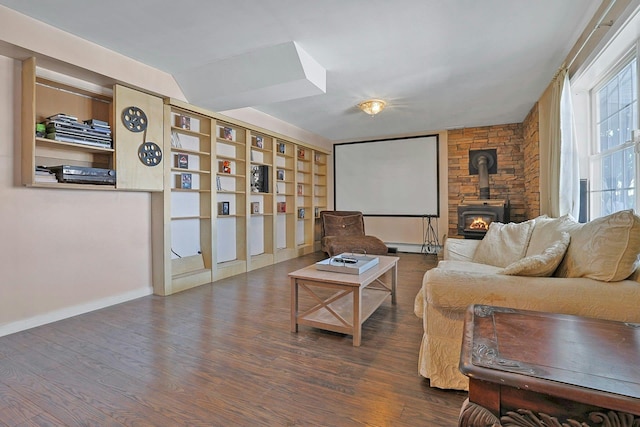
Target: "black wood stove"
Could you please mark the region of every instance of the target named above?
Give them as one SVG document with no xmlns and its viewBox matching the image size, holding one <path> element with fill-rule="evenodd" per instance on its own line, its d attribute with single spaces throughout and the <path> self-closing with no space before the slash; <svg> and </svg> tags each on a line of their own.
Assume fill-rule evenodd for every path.
<svg viewBox="0 0 640 427">
<path fill-rule="evenodd" d="M 470 175 L 479 174 L 479 200 L 465 201 L 457 207 L 458 215 L 458 234 L 466 238 L 475 239 L 482 239 L 486 233 L 491 223 L 496 221 L 504 223 L 509 222 L 510 208 L 508 200 L 490 199 L 489 175 L 497 173 L 497 158 L 495 149 L 487 150 L 470 150 L 469 163 L 469 171 Z"/>
</svg>

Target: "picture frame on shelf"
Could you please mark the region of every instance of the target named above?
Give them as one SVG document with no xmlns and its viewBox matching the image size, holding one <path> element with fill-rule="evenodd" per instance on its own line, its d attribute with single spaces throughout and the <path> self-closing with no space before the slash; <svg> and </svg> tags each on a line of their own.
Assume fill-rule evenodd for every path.
<svg viewBox="0 0 640 427">
<path fill-rule="evenodd" d="M 277 205 L 277 212 L 280 213 L 286 213 L 286 202 L 278 202 Z"/>
<path fill-rule="evenodd" d="M 306 155 L 305 150 L 306 149 L 299 148 L 297 152 L 298 159 L 303 160 L 304 160 Z"/>
<path fill-rule="evenodd" d="M 192 189 L 192 174 L 190 173 L 181 173 L 180 176 L 180 188 L 185 189 Z"/>
<path fill-rule="evenodd" d="M 231 162 L 227 160 L 225 160 L 219 162 L 219 172 L 227 174 L 231 174 Z"/>
<path fill-rule="evenodd" d="M 221 181 L 220 176 L 216 176 L 216 190 L 219 191 L 223 191 L 221 184 Z"/>
<path fill-rule="evenodd" d="M 264 147 L 264 141 L 262 136 L 257 135 L 255 136 L 254 137 L 254 145 L 258 148 L 263 149 Z"/>
<path fill-rule="evenodd" d="M 189 159 L 187 154 L 183 153 L 178 153 L 176 156 L 176 167 L 182 169 L 188 169 L 188 161 Z"/>
<path fill-rule="evenodd" d="M 251 202 L 251 210 L 252 214 L 259 214 L 260 212 L 260 202 Z"/>
<path fill-rule="evenodd" d="M 176 115 L 176 127 L 178 127 L 182 129 L 189 130 L 191 129 L 191 118 L 188 116 L 180 115 Z"/>
<path fill-rule="evenodd" d="M 221 215 L 230 215 L 230 204 L 228 201 L 218 202 L 218 214 Z"/>
<path fill-rule="evenodd" d="M 278 169 L 277 172 L 277 180 L 282 181 L 284 181 L 285 177 L 285 171 L 282 169 Z"/>
<path fill-rule="evenodd" d="M 285 143 L 281 143 L 283 142 L 279 143 L 278 144 L 278 152 L 282 154 L 285 154 L 286 152 L 286 147 Z"/>
<path fill-rule="evenodd" d="M 226 126 L 221 129 L 221 136 L 223 139 L 230 140 L 230 141 L 234 140 L 233 135 L 233 129 L 230 127 L 226 127 Z"/>
<path fill-rule="evenodd" d="M 297 184 L 297 195 L 303 195 L 303 185 L 301 184 Z"/>
<path fill-rule="evenodd" d="M 300 219 L 304 219 L 305 217 L 305 209 L 303 208 L 299 208 L 298 211 L 298 218 Z"/>
</svg>

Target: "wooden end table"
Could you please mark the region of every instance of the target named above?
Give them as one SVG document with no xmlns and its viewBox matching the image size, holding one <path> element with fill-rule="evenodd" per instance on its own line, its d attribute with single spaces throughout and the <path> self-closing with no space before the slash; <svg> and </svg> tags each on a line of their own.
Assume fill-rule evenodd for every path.
<svg viewBox="0 0 640 427">
<path fill-rule="evenodd" d="M 289 273 L 291 288 L 291 332 L 297 332 L 300 324 L 307 325 L 321 329 L 353 335 L 353 346 L 359 346 L 361 342 L 361 330 L 362 324 L 380 306 L 387 296 L 391 295 L 392 304 L 396 304 L 397 265 L 399 258 L 388 256 L 378 256 L 380 263 L 358 275 L 318 270 L 314 265 Z M 303 290 L 314 299 L 316 304 L 299 313 L 299 289 Z M 337 290 L 329 298 L 322 298 L 318 293 L 320 289 L 332 289 Z M 391 270 L 391 284 L 387 285 L 380 280 L 381 275 Z"/>
<path fill-rule="evenodd" d="M 640 427 L 640 325 L 574 316 L 512 309 L 473 304 L 467 311 L 460 363 L 460 371 L 469 377 L 469 396 L 460 413 L 459 426 L 547 426 L 560 427 L 617 426 Z"/>
</svg>

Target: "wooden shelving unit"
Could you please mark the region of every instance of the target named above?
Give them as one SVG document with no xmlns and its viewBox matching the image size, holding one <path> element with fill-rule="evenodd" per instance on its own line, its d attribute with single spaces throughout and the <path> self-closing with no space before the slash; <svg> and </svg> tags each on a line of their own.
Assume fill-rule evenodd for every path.
<svg viewBox="0 0 640 427">
<path fill-rule="evenodd" d="M 68 142 L 63 142 L 36 136 L 36 123 L 43 123 L 46 118 L 62 112 L 75 117 L 79 120 L 97 119 L 113 124 L 113 91 L 111 87 L 97 87 L 95 92 L 39 76 L 35 58 L 27 58 L 22 64 L 22 178 L 22 184 L 31 187 L 54 188 L 74 188 L 108 190 L 115 190 L 115 185 L 78 184 L 41 182 L 36 175 L 36 166 L 54 166 L 67 165 L 111 169 L 115 169 L 115 150 L 111 148 L 104 148 Z"/>
<path fill-rule="evenodd" d="M 36 58 L 28 58 L 22 62 L 22 128 L 21 153 L 22 181 L 25 186 L 56 189 L 109 190 L 143 191 L 151 193 L 152 268 L 154 294 L 167 295 L 312 252 L 317 248 L 314 239 L 315 213 L 327 205 L 326 174 L 327 151 L 319 150 L 271 131 L 244 123 L 172 98 L 164 99 L 115 83 L 105 87 L 104 76 L 96 76 L 96 84 L 36 67 Z M 111 147 L 99 147 L 53 140 L 36 135 L 36 124 L 60 112 L 84 120 L 95 119 L 109 123 L 113 140 Z M 38 165 L 49 166 L 72 165 L 115 170 L 116 185 L 76 184 L 37 181 L 35 172 Z M 146 114 L 145 132 L 132 130 L 124 120 L 125 114 L 133 106 Z M 252 171 L 260 167 L 269 187 L 255 191 L 252 185 Z M 153 164 L 146 162 L 142 152 L 150 142 L 161 157 Z"/>
<path fill-rule="evenodd" d="M 220 279 L 238 274 L 247 271 L 248 252 L 247 247 L 248 206 L 247 155 L 247 145 L 248 131 L 244 128 L 232 123 L 227 123 L 218 121 L 216 125 L 216 180 L 220 185 L 216 186 L 217 195 L 216 240 L 216 265 L 214 273 L 214 280 Z M 226 203 L 227 208 L 223 209 Z"/>
<path fill-rule="evenodd" d="M 209 117 L 170 105 L 164 105 L 165 124 L 165 141 L 169 142 L 164 164 L 165 184 L 164 192 L 152 198 L 154 216 L 162 218 L 162 236 L 157 238 L 161 243 L 154 245 L 154 256 L 161 267 L 162 274 L 154 274 L 154 293 L 162 295 L 167 295 L 207 283 L 213 281 L 214 247 L 212 224 L 214 200 L 211 187 L 212 165 L 212 130 L 215 122 Z M 156 252 L 162 252 L 162 258 L 155 256 Z"/>
<path fill-rule="evenodd" d="M 250 161 L 249 162 L 248 178 L 249 184 L 248 211 L 249 229 L 247 245 L 250 251 L 248 270 L 254 270 L 274 263 L 274 247 L 275 229 L 274 206 L 274 184 L 275 180 L 274 165 L 274 142 L 272 137 L 249 131 L 247 143 L 247 148 Z"/>
<path fill-rule="evenodd" d="M 276 147 L 276 244 L 276 262 L 278 262 L 297 257 L 296 230 L 297 223 L 296 214 L 296 170 L 295 151 L 296 147 L 294 144 L 281 140 L 276 140 Z"/>
<path fill-rule="evenodd" d="M 184 169 L 172 158 L 166 166 L 164 199 L 152 198 L 154 211 L 166 212 L 153 226 L 163 243 L 163 260 L 154 255 L 154 263 L 162 268 L 154 268 L 154 283 L 171 283 L 171 287 L 159 286 L 155 290 L 164 289 L 166 294 L 175 292 L 205 281 L 212 282 L 314 251 L 315 206 L 326 206 L 326 193 L 316 189 L 326 188 L 326 152 L 312 148 L 271 133 L 176 100 L 166 100 L 165 113 L 166 128 L 165 139 L 171 142 L 171 133 L 178 133 L 181 141 L 188 136 L 200 141 L 199 145 L 182 144 L 182 148 L 172 147 L 170 152 L 189 155 L 188 166 Z M 184 229 L 192 234 L 189 241 L 200 244 L 203 253 L 188 253 L 188 257 L 178 258 L 172 251 L 178 252 L 176 237 Z M 191 122 L 209 123 L 207 128 L 185 130 L 177 128 L 175 115 L 190 115 Z M 253 186 L 253 170 L 260 167 L 268 182 L 268 188 Z M 192 189 L 180 188 L 178 176 L 182 173 L 192 173 Z M 194 163 L 191 159 L 211 159 L 207 167 Z M 304 149 L 305 159 L 298 159 L 298 149 Z M 298 218 L 298 209 L 305 209 L 305 218 Z M 316 152 L 325 155 L 318 162 L 314 161 Z M 302 186 L 303 194 L 297 195 L 298 184 Z M 279 203 L 285 203 L 284 212 L 279 211 Z M 156 270 L 163 270 L 165 275 L 157 275 Z M 195 206 L 208 206 L 203 210 Z M 196 222 L 198 226 L 186 227 Z"/>
<path fill-rule="evenodd" d="M 312 168 L 313 150 L 303 146 L 296 146 L 296 215 L 297 219 L 296 230 L 296 245 L 298 256 L 310 253 L 314 251 L 313 238 L 314 227 L 313 206 L 313 177 Z"/>
<path fill-rule="evenodd" d="M 321 250 L 321 246 L 320 242 L 321 236 L 321 232 L 319 212 L 328 208 L 328 191 L 327 176 L 328 166 L 327 164 L 328 158 L 327 154 L 314 150 L 313 157 L 313 213 L 315 221 L 314 222 L 314 250 L 317 251 Z"/>
</svg>

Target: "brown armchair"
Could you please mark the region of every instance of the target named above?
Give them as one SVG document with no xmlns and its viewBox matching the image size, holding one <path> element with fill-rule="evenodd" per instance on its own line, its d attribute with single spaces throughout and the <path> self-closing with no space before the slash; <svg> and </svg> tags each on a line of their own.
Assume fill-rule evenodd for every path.
<svg viewBox="0 0 640 427">
<path fill-rule="evenodd" d="M 320 211 L 321 237 L 321 249 L 330 256 L 334 256 L 345 252 L 381 255 L 387 254 L 388 250 L 387 246 L 378 238 L 374 236 L 369 236 L 365 234 L 363 214 L 358 211 Z"/>
</svg>

